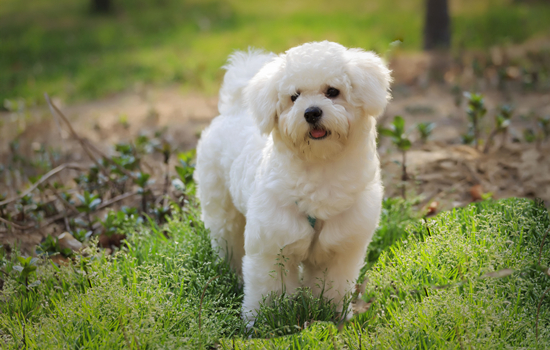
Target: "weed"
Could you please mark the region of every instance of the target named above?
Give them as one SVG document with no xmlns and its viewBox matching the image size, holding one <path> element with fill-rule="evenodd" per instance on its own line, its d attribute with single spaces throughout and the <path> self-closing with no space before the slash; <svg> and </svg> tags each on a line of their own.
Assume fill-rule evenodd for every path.
<svg viewBox="0 0 550 350">
<path fill-rule="evenodd" d="M 473 141 L 476 148 L 478 147 L 479 143 L 479 132 L 481 119 L 484 117 L 487 112 L 484 102 L 483 95 L 474 93 L 464 92 L 464 95 L 468 102 L 468 106 L 466 111 L 469 121 L 469 129 L 467 134 L 463 136 L 464 143 L 469 143 Z"/>
<path fill-rule="evenodd" d="M 411 148 L 411 143 L 409 139 L 405 133 L 405 123 L 404 119 L 400 116 L 395 116 L 393 122 L 391 123 L 389 128 L 380 128 L 379 131 L 381 135 L 390 137 L 395 146 L 401 151 L 402 157 L 401 168 L 402 166 L 402 197 L 405 198 L 406 196 L 406 182 L 409 178 L 407 173 L 406 162 L 406 152 Z"/>
<path fill-rule="evenodd" d="M 423 123 L 419 123 L 416 125 L 418 132 L 419 132 L 422 143 L 426 143 L 431 134 L 435 128 L 435 123 L 431 122 L 421 122 Z"/>
</svg>

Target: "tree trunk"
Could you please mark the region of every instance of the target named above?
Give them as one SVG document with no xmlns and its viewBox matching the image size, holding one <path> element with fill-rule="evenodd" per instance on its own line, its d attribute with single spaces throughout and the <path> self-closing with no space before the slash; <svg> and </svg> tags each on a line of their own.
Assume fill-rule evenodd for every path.
<svg viewBox="0 0 550 350">
<path fill-rule="evenodd" d="M 426 0 L 426 13 L 424 31 L 424 50 L 441 49 L 448 49 L 450 46 L 451 33 L 450 32 L 450 20 L 448 8 L 448 0 Z"/>
<path fill-rule="evenodd" d="M 112 6 L 111 0 L 91 0 L 91 11 L 94 13 L 107 13 L 111 12 Z"/>
</svg>

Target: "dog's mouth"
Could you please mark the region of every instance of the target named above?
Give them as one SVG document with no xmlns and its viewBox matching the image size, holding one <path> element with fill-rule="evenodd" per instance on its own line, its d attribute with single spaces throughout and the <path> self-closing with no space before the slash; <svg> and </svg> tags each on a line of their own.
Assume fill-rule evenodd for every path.
<svg viewBox="0 0 550 350">
<path fill-rule="evenodd" d="M 319 140 L 326 138 L 330 133 L 326 130 L 321 128 L 315 128 L 310 130 L 309 135 L 312 139 Z"/>
</svg>

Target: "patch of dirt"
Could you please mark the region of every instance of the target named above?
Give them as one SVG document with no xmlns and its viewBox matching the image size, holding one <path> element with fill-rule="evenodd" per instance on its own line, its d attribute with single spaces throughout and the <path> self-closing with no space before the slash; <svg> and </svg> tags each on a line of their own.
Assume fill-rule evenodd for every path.
<svg viewBox="0 0 550 350">
<path fill-rule="evenodd" d="M 59 101 L 53 100 L 56 104 L 70 120 L 73 127 L 79 135 L 86 138 L 102 149 L 107 150 L 117 142 L 133 139 L 141 133 L 149 134 L 159 130 L 165 130 L 164 136 L 181 151 L 195 147 L 200 132 L 217 114 L 217 97 L 210 97 L 197 94 L 182 94 L 176 87 L 161 89 L 149 89 L 138 92 L 131 92 L 115 95 L 105 99 L 74 105 L 65 106 Z M 24 131 L 18 136 L 22 154 L 30 154 L 33 149 L 33 143 L 43 144 L 61 149 L 62 153 L 69 152 L 78 160 L 83 156 L 79 150 L 74 148 L 66 128 L 59 128 L 58 123 L 45 107 L 27 112 L 29 115 L 23 123 Z M 1 112 L 0 119 L 6 122 L 0 130 L 0 158 L 9 152 L 9 144 L 16 136 L 15 130 L 20 127 L 21 119 L 11 113 Z"/>
</svg>

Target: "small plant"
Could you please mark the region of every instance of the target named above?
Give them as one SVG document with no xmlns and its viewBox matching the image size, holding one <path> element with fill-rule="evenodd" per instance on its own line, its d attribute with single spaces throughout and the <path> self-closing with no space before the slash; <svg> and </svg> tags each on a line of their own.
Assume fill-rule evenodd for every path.
<svg viewBox="0 0 550 350">
<path fill-rule="evenodd" d="M 145 214 L 147 210 L 147 201 L 146 197 L 150 192 L 147 187 L 150 176 L 150 174 L 139 172 L 137 176 L 135 180 L 134 179 L 135 184 L 139 186 L 138 193 L 141 194 L 142 201 L 141 202 L 142 206 L 142 210 Z"/>
<path fill-rule="evenodd" d="M 103 227 L 104 228 L 103 233 L 109 236 L 116 233 L 121 220 L 122 221 L 123 221 L 125 216 L 123 212 L 120 212 L 116 213 L 113 211 L 109 211 L 106 215 L 105 219 L 104 220 L 100 222 Z"/>
<path fill-rule="evenodd" d="M 531 128 L 527 128 L 523 130 L 523 135 L 525 142 L 530 143 L 531 143 L 535 142 L 537 138 L 536 135 L 535 131 Z"/>
<path fill-rule="evenodd" d="M 493 139 L 498 133 L 502 134 L 502 146 L 505 142 L 514 109 L 511 105 L 504 105 L 499 107 L 499 111 L 495 116 L 495 128 L 488 137 L 487 141 L 485 145 L 484 153 L 488 152 L 489 148 L 493 141 Z"/>
<path fill-rule="evenodd" d="M 135 225 L 144 222 L 142 218 L 138 216 L 138 211 L 134 208 L 123 207 L 122 210 L 116 211 L 110 210 L 106 215 L 103 221 L 100 221 L 100 223 L 103 227 L 103 233 L 108 236 L 118 233 L 124 226 L 131 225 Z"/>
<path fill-rule="evenodd" d="M 192 161 L 195 156 L 195 150 L 187 152 L 178 154 L 178 160 L 181 165 L 175 167 L 176 171 L 184 184 L 187 186 L 193 181 L 194 164 L 193 166 Z"/>
<path fill-rule="evenodd" d="M 423 122 L 417 124 L 417 129 L 420 135 L 420 136 L 422 143 L 426 143 L 436 125 L 435 123 L 431 122 Z"/>
<path fill-rule="evenodd" d="M 121 114 L 118 118 L 118 122 L 125 130 L 129 129 L 130 125 L 129 121 L 128 120 L 128 115 L 124 114 Z"/>
<path fill-rule="evenodd" d="M 407 173 L 406 162 L 406 152 L 411 148 L 411 143 L 409 139 L 405 133 L 405 123 L 404 119 L 400 116 L 395 116 L 394 119 L 389 128 L 380 128 L 380 132 L 382 135 L 390 137 L 394 145 L 401 151 L 402 155 L 402 160 L 401 164 L 402 170 L 402 179 L 403 183 L 402 188 L 402 195 L 404 199 L 406 197 L 405 188 L 405 183 L 409 178 Z"/>
<path fill-rule="evenodd" d="M 17 213 L 14 217 L 16 221 L 22 222 L 26 221 L 37 206 L 33 199 L 32 195 L 28 194 L 20 198 L 20 200 L 16 203 L 15 207 L 17 211 Z"/>
<path fill-rule="evenodd" d="M 36 262 L 39 260 L 30 256 L 26 258 L 17 255 L 17 259 L 21 265 L 17 265 L 13 266 L 13 270 L 19 272 L 18 278 L 19 282 L 23 283 L 26 288 L 30 286 L 28 282 L 29 280 L 29 276 L 37 270 Z"/>
<path fill-rule="evenodd" d="M 550 136 L 550 116 L 545 116 L 547 117 L 538 117 L 537 119 L 537 123 L 540 129 L 542 134 L 541 136 L 541 140 L 546 141 Z"/>
<path fill-rule="evenodd" d="M 485 107 L 483 95 L 474 93 L 464 92 L 464 96 L 468 101 L 467 115 L 470 123 L 469 127 L 469 131 L 473 136 L 473 141 L 477 149 L 479 142 L 479 125 L 481 120 L 485 115 L 487 111 L 486 107 Z"/>
<path fill-rule="evenodd" d="M 87 231 L 82 229 L 78 229 L 72 232 L 73 237 L 82 243 L 84 243 L 93 233 L 93 231 Z"/>
<path fill-rule="evenodd" d="M 77 194 L 77 196 L 82 203 L 76 207 L 79 211 L 85 213 L 88 221 L 89 230 L 93 231 L 93 221 L 91 215 L 91 213 L 95 211 L 101 202 L 101 200 L 98 195 L 93 195 L 89 192 L 85 190 L 84 195 Z"/>
<path fill-rule="evenodd" d="M 159 222 L 159 224 L 162 224 L 166 222 L 166 217 L 170 215 L 171 211 L 171 209 L 169 205 L 161 206 L 163 205 L 158 205 L 153 208 L 152 212 L 155 217 L 157 222 Z"/>
</svg>

